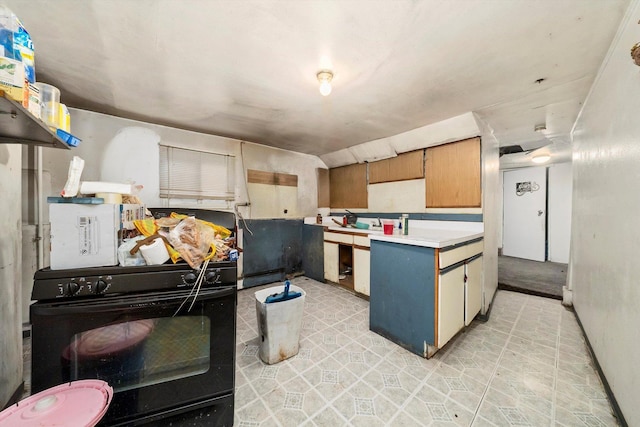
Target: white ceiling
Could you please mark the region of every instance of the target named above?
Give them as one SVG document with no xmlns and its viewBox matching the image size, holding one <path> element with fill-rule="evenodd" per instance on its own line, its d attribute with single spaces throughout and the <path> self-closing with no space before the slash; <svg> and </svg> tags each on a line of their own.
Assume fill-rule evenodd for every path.
<svg viewBox="0 0 640 427">
<path fill-rule="evenodd" d="M 525 150 L 544 146 L 569 159 L 571 128 L 627 7 L 629 0 L 190 0 L 175 1 L 167 0 L 2 0 L 20 17 L 35 42 L 37 78 L 61 88 L 63 102 L 73 107 L 239 139 L 315 155 L 325 155 L 358 144 L 394 135 L 470 112 L 476 113 L 492 128 L 501 146 L 520 144 Z M 326 98 L 319 94 L 316 73 L 325 67 L 334 71 L 333 92 Z M 546 131 L 534 132 L 536 124 L 546 124 Z"/>
</svg>

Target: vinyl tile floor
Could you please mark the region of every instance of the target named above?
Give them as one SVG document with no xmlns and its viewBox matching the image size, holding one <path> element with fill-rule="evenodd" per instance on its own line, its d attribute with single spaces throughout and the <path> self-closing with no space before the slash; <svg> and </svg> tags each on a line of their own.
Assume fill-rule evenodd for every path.
<svg viewBox="0 0 640 427">
<path fill-rule="evenodd" d="M 341 288 L 299 276 L 292 282 L 306 291 L 299 351 L 297 355 L 274 365 L 264 364 L 259 357 L 259 343 L 254 292 L 270 285 L 242 290 L 238 294 L 235 426 L 549 426 L 619 426 L 592 362 L 573 312 L 565 308 L 556 300 L 501 290 L 496 295 L 489 320 L 484 323 L 476 320 L 429 360 L 419 357 L 369 330 L 369 303 Z"/>
</svg>

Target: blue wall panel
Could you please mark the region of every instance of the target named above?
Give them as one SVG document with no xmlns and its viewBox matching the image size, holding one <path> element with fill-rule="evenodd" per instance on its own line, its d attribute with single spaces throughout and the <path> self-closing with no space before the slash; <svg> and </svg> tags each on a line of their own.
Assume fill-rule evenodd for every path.
<svg viewBox="0 0 640 427">
<path fill-rule="evenodd" d="M 266 220 L 246 220 L 246 226 L 251 230 L 252 234 L 246 229 L 244 221 L 239 221 L 239 228 L 243 228 L 243 287 L 249 287 L 284 280 L 285 275 L 302 271 L 302 234 L 303 220 L 268 219 Z"/>
<path fill-rule="evenodd" d="M 303 225 L 302 236 L 303 245 L 302 250 L 302 269 L 306 277 L 308 277 L 318 281 L 324 282 L 324 247 L 323 243 L 324 237 L 324 228 L 316 225 Z"/>
</svg>

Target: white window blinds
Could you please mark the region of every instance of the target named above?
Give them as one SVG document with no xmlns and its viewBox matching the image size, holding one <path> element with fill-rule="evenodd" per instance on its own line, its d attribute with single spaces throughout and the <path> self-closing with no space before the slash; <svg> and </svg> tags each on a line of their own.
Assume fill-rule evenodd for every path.
<svg viewBox="0 0 640 427">
<path fill-rule="evenodd" d="M 195 150 L 160 145 L 160 198 L 169 198 L 228 200 L 234 200 L 235 176 L 235 156 L 218 154 Z"/>
</svg>

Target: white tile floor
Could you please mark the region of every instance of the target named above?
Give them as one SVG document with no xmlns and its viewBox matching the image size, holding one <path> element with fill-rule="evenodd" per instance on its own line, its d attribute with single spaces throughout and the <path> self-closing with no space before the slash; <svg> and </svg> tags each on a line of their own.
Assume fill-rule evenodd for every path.
<svg viewBox="0 0 640 427">
<path fill-rule="evenodd" d="M 423 359 L 370 331 L 368 327 L 368 302 L 340 288 L 301 277 L 292 282 L 307 291 L 299 355 L 275 365 L 266 365 L 260 359 L 254 292 L 262 287 L 239 291 L 238 314 L 235 426 L 375 426 L 379 425 L 398 426 L 618 426 L 598 376 L 593 367 L 580 330 L 573 313 L 555 300 L 498 290 L 489 321 L 485 323 L 475 321 L 430 360 Z"/>
</svg>

